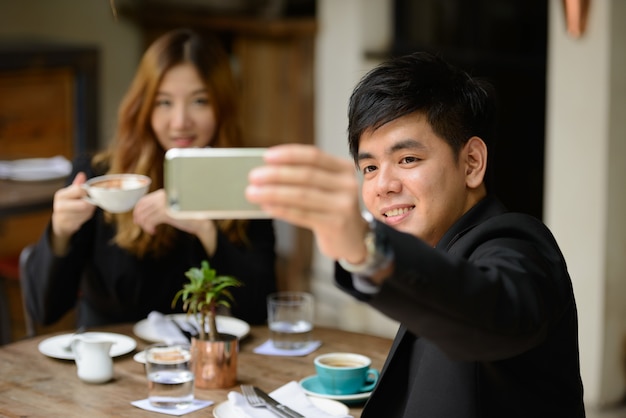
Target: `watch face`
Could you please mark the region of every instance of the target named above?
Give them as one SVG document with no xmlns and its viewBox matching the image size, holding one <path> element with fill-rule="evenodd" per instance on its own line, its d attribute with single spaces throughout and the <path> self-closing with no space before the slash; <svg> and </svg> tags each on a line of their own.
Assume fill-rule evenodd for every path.
<svg viewBox="0 0 626 418">
<path fill-rule="evenodd" d="M 367 252 L 367 257 L 365 261 L 366 265 L 369 261 L 370 263 L 374 261 L 377 250 L 377 245 L 376 247 L 377 242 L 376 235 L 375 231 L 371 230 L 366 234 L 364 241 L 366 246 Z"/>
</svg>

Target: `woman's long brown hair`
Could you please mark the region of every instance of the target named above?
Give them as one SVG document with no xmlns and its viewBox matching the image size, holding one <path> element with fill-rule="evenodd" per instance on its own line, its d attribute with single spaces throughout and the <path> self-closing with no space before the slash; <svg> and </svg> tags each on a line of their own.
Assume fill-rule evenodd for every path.
<svg viewBox="0 0 626 418">
<path fill-rule="evenodd" d="M 153 180 L 149 192 L 164 188 L 163 169 L 165 151 L 159 143 L 151 127 L 151 117 L 158 88 L 165 73 L 174 66 L 184 63 L 192 63 L 207 87 L 218 122 L 215 136 L 211 141 L 212 147 L 241 147 L 242 143 L 238 117 L 237 90 L 230 70 L 228 56 L 217 42 L 200 37 L 197 33 L 187 29 L 178 29 L 164 34 L 151 44 L 144 54 L 130 87 L 119 107 L 117 131 L 110 148 L 94 157 L 94 165 L 108 167 L 108 173 L 135 173 L 147 175 Z M 132 213 L 114 214 L 106 213 L 107 219 L 116 225 L 117 231 L 114 240 L 117 245 L 140 257 L 149 254 L 158 256 L 166 252 L 174 243 L 175 229 L 168 225 L 158 225 L 155 235 L 149 235 L 133 222 Z M 217 222 L 219 229 L 235 242 L 245 242 L 245 220 L 223 220 Z"/>
</svg>

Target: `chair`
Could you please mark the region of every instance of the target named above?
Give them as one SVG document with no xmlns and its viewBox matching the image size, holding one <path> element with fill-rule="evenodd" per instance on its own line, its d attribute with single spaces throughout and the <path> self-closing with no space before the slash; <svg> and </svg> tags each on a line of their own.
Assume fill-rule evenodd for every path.
<svg viewBox="0 0 626 418">
<path fill-rule="evenodd" d="M 21 295 L 21 301 L 24 319 L 24 325 L 26 337 L 32 337 L 36 335 L 36 329 L 33 321 L 27 310 L 25 302 L 26 289 L 27 283 L 25 279 L 27 272 L 25 267 L 32 250 L 32 244 L 22 249 L 19 255 L 0 257 L 0 345 L 6 344 L 12 342 L 13 338 L 13 327 L 11 315 L 10 292 L 11 287 L 19 286 Z M 12 286 L 11 282 L 15 283 Z"/>
<path fill-rule="evenodd" d="M 12 290 L 19 281 L 19 255 L 5 255 L 0 258 L 0 345 L 12 342 L 13 338 L 12 312 L 11 308 Z"/>
<path fill-rule="evenodd" d="M 12 266 L 14 262 L 7 258 L 0 260 L 0 346 L 12 342 L 12 337 L 11 314 L 9 303 L 8 286 L 8 281 L 13 277 L 9 277 L 13 272 Z"/>
<path fill-rule="evenodd" d="M 26 296 L 28 289 L 28 282 L 26 279 L 28 271 L 27 272 L 26 266 L 33 249 L 33 243 L 23 248 L 19 257 L 19 274 L 21 290 L 23 311 L 26 334 L 27 339 L 36 335 L 36 329 L 33 320 L 28 311 L 26 303 Z"/>
</svg>

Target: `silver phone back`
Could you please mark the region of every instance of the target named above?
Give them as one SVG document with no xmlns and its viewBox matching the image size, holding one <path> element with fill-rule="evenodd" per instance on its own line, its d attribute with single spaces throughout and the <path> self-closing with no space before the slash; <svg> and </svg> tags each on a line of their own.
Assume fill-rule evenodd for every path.
<svg viewBox="0 0 626 418">
<path fill-rule="evenodd" d="M 185 218 L 232 219 L 266 218 L 270 217 L 257 206 L 247 201 L 245 197 L 245 189 L 248 183 L 248 174 L 250 170 L 264 164 L 262 157 L 265 148 L 178 148 L 168 150 L 165 155 L 164 178 L 170 214 L 175 217 Z"/>
</svg>

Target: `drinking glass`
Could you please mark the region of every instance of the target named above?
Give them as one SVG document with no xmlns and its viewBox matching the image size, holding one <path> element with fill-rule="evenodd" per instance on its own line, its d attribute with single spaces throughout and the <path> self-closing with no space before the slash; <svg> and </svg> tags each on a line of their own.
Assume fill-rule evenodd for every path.
<svg viewBox="0 0 626 418">
<path fill-rule="evenodd" d="M 191 350 L 189 344 L 176 344 L 156 343 L 145 349 L 145 366 L 148 383 L 148 400 L 155 407 L 171 409 L 182 409 L 192 405 L 194 398 L 194 376 L 191 363 Z"/>
<path fill-rule="evenodd" d="M 274 346 L 279 349 L 286 349 L 291 350 L 305 347 L 311 340 L 313 327 L 314 309 L 314 304 L 313 295 L 305 292 L 279 292 L 269 295 L 267 300 L 268 312 L 268 324 L 270 332 L 270 338 Z"/>
</svg>

